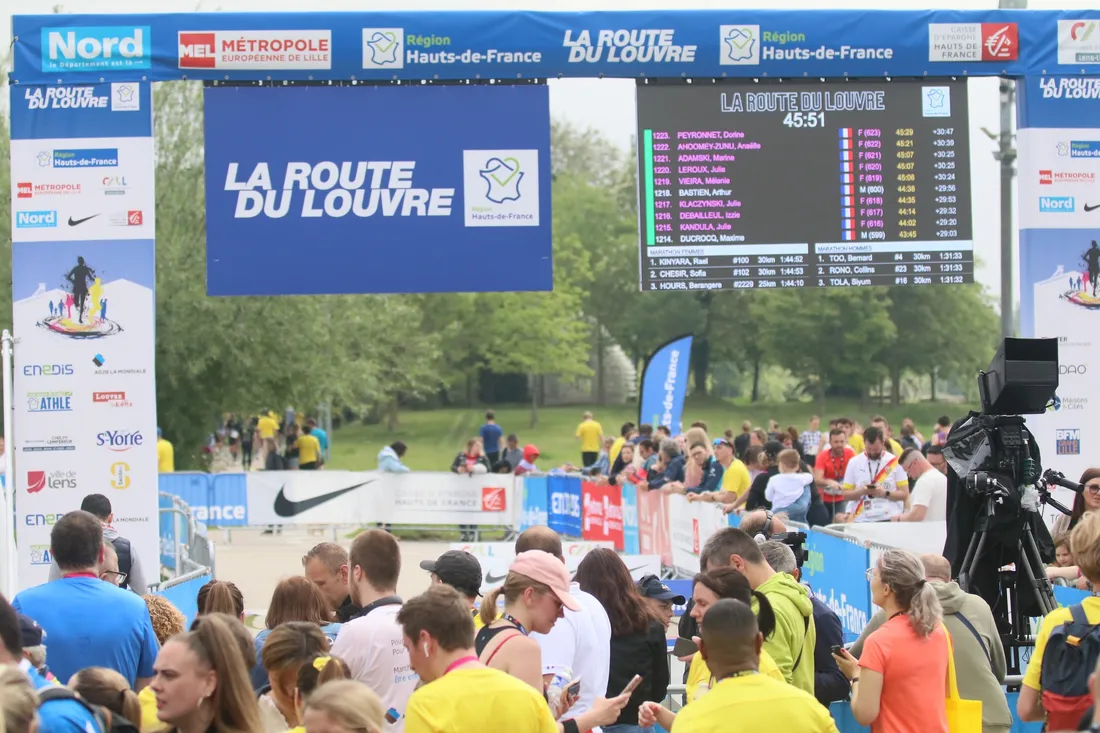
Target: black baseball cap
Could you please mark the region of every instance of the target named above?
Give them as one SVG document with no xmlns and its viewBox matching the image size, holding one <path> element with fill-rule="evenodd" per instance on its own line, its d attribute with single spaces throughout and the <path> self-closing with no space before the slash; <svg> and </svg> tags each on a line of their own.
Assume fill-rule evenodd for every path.
<svg viewBox="0 0 1100 733">
<path fill-rule="evenodd" d="M 649 574 L 641 578 L 638 582 L 638 588 L 640 592 L 644 597 L 671 602 L 676 605 L 683 605 L 686 601 L 685 597 L 675 593 L 655 575 Z"/>
<path fill-rule="evenodd" d="M 434 573 L 442 582 L 453 587 L 468 596 L 480 596 L 480 590 L 482 583 L 482 572 L 480 564 L 474 555 L 468 552 L 460 550 L 449 550 L 434 560 L 427 560 L 419 562 L 421 569 Z"/>
<path fill-rule="evenodd" d="M 42 628 L 35 620 L 19 612 L 18 617 L 21 639 L 21 647 L 26 648 L 41 646 L 45 637 L 45 632 Z"/>
</svg>

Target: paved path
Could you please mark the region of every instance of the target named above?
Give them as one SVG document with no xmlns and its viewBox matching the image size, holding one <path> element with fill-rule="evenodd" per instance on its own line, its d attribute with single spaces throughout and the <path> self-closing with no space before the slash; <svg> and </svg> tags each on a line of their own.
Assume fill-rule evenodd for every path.
<svg viewBox="0 0 1100 733">
<path fill-rule="evenodd" d="M 211 536 L 216 544 L 216 574 L 219 579 L 232 581 L 241 589 L 248 612 L 264 612 L 269 604 L 272 592 L 281 578 L 302 573 L 302 556 L 318 542 L 332 541 L 332 533 L 328 530 L 311 534 L 305 529 L 291 528 L 278 535 L 263 535 L 259 529 L 234 529 L 228 542 L 223 530 L 211 530 Z M 429 583 L 427 573 L 419 568 L 419 562 L 426 559 L 434 559 L 447 549 L 447 543 L 434 541 L 401 541 L 402 569 L 397 592 L 404 598 L 415 596 L 427 588 Z M 350 528 L 337 531 L 337 542 L 346 548 L 351 544 L 346 538 Z"/>
</svg>

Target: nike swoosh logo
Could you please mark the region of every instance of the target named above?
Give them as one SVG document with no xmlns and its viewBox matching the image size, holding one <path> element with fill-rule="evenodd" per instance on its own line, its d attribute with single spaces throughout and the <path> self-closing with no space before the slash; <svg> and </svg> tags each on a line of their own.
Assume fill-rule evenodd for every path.
<svg viewBox="0 0 1100 733">
<path fill-rule="evenodd" d="M 291 501 L 285 497 L 285 486 L 281 488 L 275 499 L 273 508 L 276 515 L 283 518 L 293 517 L 310 510 L 342 495 L 377 480 L 373 479 L 315 497 L 298 501 Z"/>
<path fill-rule="evenodd" d="M 490 573 L 485 576 L 485 583 L 491 585 L 495 583 L 502 582 L 506 579 L 507 575 L 496 576 Z"/>
<path fill-rule="evenodd" d="M 1090 212 L 1100 208 L 1100 205 L 1091 205 L 1085 204 L 1083 208 L 1085 212 Z"/>
<path fill-rule="evenodd" d="M 76 226 L 99 216 L 99 214 L 90 216 L 79 219 L 75 219 L 69 216 L 68 223 L 69 226 Z"/>
</svg>

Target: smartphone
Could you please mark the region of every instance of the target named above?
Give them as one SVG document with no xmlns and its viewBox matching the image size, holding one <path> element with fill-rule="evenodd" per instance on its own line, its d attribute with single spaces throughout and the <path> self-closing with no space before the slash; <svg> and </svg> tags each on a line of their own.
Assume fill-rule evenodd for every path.
<svg viewBox="0 0 1100 733">
<path fill-rule="evenodd" d="M 643 678 L 639 675 L 635 675 L 632 679 L 624 688 L 620 695 L 627 695 L 632 694 L 641 682 Z"/>
<path fill-rule="evenodd" d="M 831 650 L 832 654 L 839 655 L 843 656 L 841 655 L 844 650 L 844 645 L 832 645 Z"/>
<path fill-rule="evenodd" d="M 691 639 L 677 638 L 672 652 L 675 657 L 684 657 L 693 655 L 698 651 L 698 647 Z"/>
<path fill-rule="evenodd" d="M 579 696 L 581 687 L 581 678 L 579 676 L 571 682 L 565 690 L 566 696 L 571 697 Z"/>
</svg>

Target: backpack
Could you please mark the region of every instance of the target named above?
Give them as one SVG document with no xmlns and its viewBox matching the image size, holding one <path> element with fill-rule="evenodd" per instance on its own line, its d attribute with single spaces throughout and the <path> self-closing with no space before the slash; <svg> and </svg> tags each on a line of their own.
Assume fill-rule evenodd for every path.
<svg viewBox="0 0 1100 733">
<path fill-rule="evenodd" d="M 77 702 L 87 709 L 94 719 L 101 733 L 139 733 L 139 728 L 122 716 L 116 715 L 109 710 L 100 706 L 92 704 L 85 700 L 77 693 L 63 686 L 52 686 L 38 690 L 39 708 L 50 702 L 58 700 L 69 700 Z"/>
<path fill-rule="evenodd" d="M 1088 682 L 1090 674 L 1095 670 L 1100 653 L 1100 624 L 1090 624 L 1082 605 L 1078 604 L 1070 607 L 1071 619 L 1055 627 L 1051 630 L 1043 656 L 1041 670 L 1041 694 L 1043 706 L 1047 713 L 1047 730 L 1075 730 L 1082 716 L 1092 705 Z"/>
<path fill-rule="evenodd" d="M 119 571 L 125 574 L 127 577 L 126 581 L 119 586 L 124 589 L 129 589 L 129 578 L 132 568 L 132 553 L 130 541 L 121 537 L 117 537 L 111 542 L 114 548 L 118 559 Z"/>
</svg>

